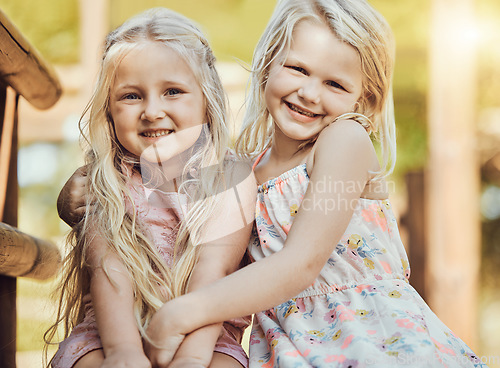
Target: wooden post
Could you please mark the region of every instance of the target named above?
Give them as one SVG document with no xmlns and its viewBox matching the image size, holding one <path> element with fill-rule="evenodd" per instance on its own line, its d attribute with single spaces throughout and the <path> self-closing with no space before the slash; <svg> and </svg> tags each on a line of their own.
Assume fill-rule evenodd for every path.
<svg viewBox="0 0 500 368">
<path fill-rule="evenodd" d="M 409 250 L 408 254 L 411 270 L 410 284 L 414 287 L 423 298 L 426 299 L 425 278 L 425 266 L 426 250 L 425 236 L 426 232 L 425 219 L 425 202 L 424 198 L 425 194 L 424 177 L 423 171 L 408 172 L 405 177 L 407 186 L 408 198 L 408 207 L 406 215 L 404 217 L 404 224 L 408 231 L 408 240 Z"/>
<path fill-rule="evenodd" d="M 18 204 L 17 161 L 17 144 L 18 140 L 17 131 L 17 108 L 18 94 L 7 93 L 6 85 L 0 85 L 0 121 L 2 125 L 0 131 L 4 132 L 3 125 L 12 125 L 10 144 L 10 150 L 8 160 L 3 160 L 0 158 L 1 163 L 8 166 L 8 173 L 5 188 L 0 188 L 6 190 L 5 201 L 2 213 L 2 221 L 13 226 L 17 226 Z M 11 277 L 0 275 L 0 324 L 1 328 L 0 335 L 0 367 L 5 368 L 15 368 L 16 338 L 16 279 Z M 13 119 L 11 122 L 6 121 L 5 117 Z M 8 107 L 9 111 L 5 111 Z"/>
<path fill-rule="evenodd" d="M 109 13 L 109 0 L 79 0 L 80 18 L 80 60 L 85 76 L 83 88 L 85 93 L 90 95 L 96 79 L 98 71 L 100 58 L 102 54 L 104 38 L 109 31 L 110 26 Z"/>
<path fill-rule="evenodd" d="M 429 304 L 442 321 L 473 348 L 477 345 L 477 327 L 478 277 L 480 258 L 479 177 L 479 168 L 475 144 L 475 112 L 476 86 L 473 18 L 474 10 L 474 0 L 433 0 L 430 39 L 430 79 L 428 107 L 429 157 L 426 188 L 427 224 L 426 293 Z"/>
</svg>

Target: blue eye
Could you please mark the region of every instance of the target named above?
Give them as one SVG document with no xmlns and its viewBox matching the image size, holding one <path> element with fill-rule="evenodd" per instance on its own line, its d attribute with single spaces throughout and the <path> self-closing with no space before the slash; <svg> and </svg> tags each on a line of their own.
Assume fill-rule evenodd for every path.
<svg viewBox="0 0 500 368">
<path fill-rule="evenodd" d="M 121 98 L 123 99 L 130 100 L 136 100 L 141 98 L 136 94 L 134 93 L 129 93 L 125 95 Z"/>
<path fill-rule="evenodd" d="M 173 96 L 183 93 L 183 91 L 179 89 L 175 88 L 172 88 L 168 89 L 165 93 L 165 95 L 172 96 Z"/>
</svg>

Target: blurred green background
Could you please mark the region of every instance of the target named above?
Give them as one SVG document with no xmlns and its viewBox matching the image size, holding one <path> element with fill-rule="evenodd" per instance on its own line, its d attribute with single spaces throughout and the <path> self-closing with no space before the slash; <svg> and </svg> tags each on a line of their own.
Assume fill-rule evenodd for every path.
<svg viewBox="0 0 500 368">
<path fill-rule="evenodd" d="M 394 89 L 397 127 L 398 159 L 393 181 L 404 186 L 404 173 L 423 169 L 426 163 L 427 143 L 426 139 L 428 75 L 428 56 L 430 13 L 431 0 L 372 0 L 369 2 L 384 15 L 390 24 L 396 37 L 397 47 Z M 224 62 L 250 63 L 253 49 L 270 16 L 275 4 L 275 0 L 141 0 L 109 0 L 109 31 L 129 17 L 147 8 L 158 6 L 169 7 L 197 21 L 207 34 L 218 60 Z M 54 204 L 61 186 L 80 163 L 78 143 L 73 139 L 46 142 L 24 141 L 21 135 L 20 168 L 21 200 L 20 205 L 20 228 L 42 238 L 60 240 L 68 228 L 58 220 Z M 63 68 L 80 63 L 79 14 L 80 4 L 78 0 L 0 0 L 0 7 L 26 37 L 50 63 Z M 476 0 L 478 26 L 477 41 L 477 89 L 477 122 L 479 130 L 484 115 L 500 110 L 500 30 L 500 0 Z M 480 305 L 496 309 L 500 303 L 494 296 L 500 288 L 499 274 L 500 262 L 500 177 L 482 171 L 482 203 L 483 255 L 481 271 L 482 288 Z M 44 329 L 46 322 L 39 326 L 41 319 L 47 319 L 46 315 L 33 315 L 26 311 L 26 317 L 20 319 L 18 347 L 20 351 L 40 349 L 40 336 L 31 331 L 36 320 L 38 332 Z M 19 279 L 19 297 L 29 299 L 38 294 L 47 295 L 54 283 L 40 283 Z M 36 155 L 53 164 L 46 174 L 31 178 L 28 160 Z M 487 329 L 480 327 L 481 340 L 485 347 L 491 344 Z M 81 111 L 76 111 L 71 119 L 76 120 Z M 464 89 L 473 88 L 463 84 Z M 477 150 L 481 150 L 481 140 Z M 497 342 L 497 354 L 500 347 Z"/>
<path fill-rule="evenodd" d="M 386 17 L 394 31 L 397 43 L 397 61 L 395 75 L 395 101 L 398 130 L 398 172 L 424 167 L 426 158 L 426 94 L 428 82 L 427 65 L 427 50 L 429 38 L 429 18 L 430 0 L 407 0 L 403 1 L 371 0 L 372 4 Z M 218 59 L 224 61 L 240 60 L 246 63 L 250 62 L 254 47 L 274 7 L 275 0 L 185 0 L 181 1 L 163 0 L 110 0 L 110 30 L 129 17 L 149 7 L 165 6 L 185 14 L 200 23 L 207 34 Z M 36 2 L 25 0 L 0 0 L 0 7 L 49 62 L 56 64 L 70 64 L 79 62 L 79 0 L 41 0 Z M 500 88 L 500 71 L 498 67 L 500 48 L 494 46 L 500 35 L 489 35 L 478 40 L 479 52 L 479 95 L 478 104 L 479 108 L 498 104 L 498 92 Z M 499 22 L 494 16 L 500 14 L 500 2 L 496 0 L 476 0 L 478 20 L 486 23 Z"/>
</svg>

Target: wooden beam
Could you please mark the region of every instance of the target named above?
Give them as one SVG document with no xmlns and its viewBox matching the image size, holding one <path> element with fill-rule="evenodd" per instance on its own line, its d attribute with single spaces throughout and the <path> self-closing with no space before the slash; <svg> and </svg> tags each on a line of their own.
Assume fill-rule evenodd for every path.
<svg viewBox="0 0 500 368">
<path fill-rule="evenodd" d="M 427 224 L 426 293 L 430 306 L 446 325 L 473 348 L 477 346 L 477 313 L 480 254 L 479 180 L 479 165 L 476 149 L 475 133 L 476 111 L 476 87 L 474 30 L 473 26 L 474 0 L 433 0 L 430 39 L 430 80 L 428 103 L 429 156 L 426 187 Z"/>
<path fill-rule="evenodd" d="M 29 102 L 34 106 L 40 109 L 45 109 L 50 107 L 56 103 L 62 93 L 62 89 L 58 79 L 54 71 L 50 65 L 46 63 L 37 50 L 33 47 L 27 41 L 0 9 L 0 78 L 11 86 Z"/>
<path fill-rule="evenodd" d="M 82 67 L 82 73 L 84 73 L 84 80 L 89 82 L 83 85 L 83 92 L 91 96 L 99 70 L 100 60 L 103 50 L 103 41 L 110 30 L 110 0 L 79 0 L 80 26 L 79 32 L 80 34 L 80 63 Z"/>
<path fill-rule="evenodd" d="M 408 231 L 409 252 L 408 253 L 411 270 L 410 284 L 416 289 L 423 299 L 426 299 L 425 279 L 426 245 L 425 241 L 426 227 L 425 221 L 426 217 L 425 210 L 425 200 L 424 175 L 423 171 L 417 171 L 413 172 L 408 172 L 405 177 L 408 195 L 408 207 L 406 215 L 404 217 L 404 224 Z"/>
<path fill-rule="evenodd" d="M 15 358 L 16 348 L 16 279 L 14 278 L 0 275 L 0 367 L 5 368 L 16 368 Z M 17 102 L 13 117 L 13 126 L 11 140 L 11 147 L 8 171 L 9 173 L 7 183 L 5 202 L 3 213 L 3 222 L 7 223 L 13 226 L 17 226 L 18 206 L 17 160 L 17 152 L 18 132 L 17 127 L 18 123 L 17 114 Z M 5 109 L 6 87 L 0 83 L 0 121 L 3 125 L 5 113 Z"/>
<path fill-rule="evenodd" d="M 56 275 L 60 268 L 61 264 L 61 259 L 59 250 L 55 244 L 41 239 L 36 238 L 22 232 L 15 228 L 0 222 L 0 274 L 15 277 L 29 277 L 43 280 L 51 278 Z"/>
</svg>

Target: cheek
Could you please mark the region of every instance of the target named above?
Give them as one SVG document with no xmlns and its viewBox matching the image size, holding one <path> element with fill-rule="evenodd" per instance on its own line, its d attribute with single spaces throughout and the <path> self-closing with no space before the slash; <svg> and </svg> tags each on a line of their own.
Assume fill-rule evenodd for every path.
<svg viewBox="0 0 500 368">
<path fill-rule="evenodd" d="M 115 123 L 114 127 L 116 138 L 121 145 L 128 149 L 130 147 L 127 147 L 128 145 L 127 133 L 124 128 L 120 125 L 116 125 Z"/>
<path fill-rule="evenodd" d="M 265 98 L 268 105 L 274 104 L 276 106 L 280 104 L 282 99 L 292 95 L 297 92 L 300 87 L 300 79 L 293 76 L 287 71 L 283 68 L 270 73 L 266 86 L 265 91 Z"/>
<path fill-rule="evenodd" d="M 265 87 L 264 92 L 264 98 L 267 106 L 272 107 L 278 105 L 284 95 L 283 96 L 282 86 L 279 82 L 279 78 L 276 76 L 270 76 Z"/>
<path fill-rule="evenodd" d="M 338 96 L 331 96 L 325 100 L 324 106 L 325 105 L 329 115 L 339 116 L 342 114 L 352 112 L 355 104 L 356 100 L 350 97 Z"/>
<path fill-rule="evenodd" d="M 116 135 L 116 138 L 121 145 L 128 149 L 128 143 L 130 140 L 132 134 L 136 135 L 136 125 L 131 123 L 128 119 L 124 118 L 124 116 L 120 114 L 112 114 L 113 119 L 113 123 L 111 127 L 114 131 L 114 135 Z"/>
<path fill-rule="evenodd" d="M 172 109 L 171 116 L 178 125 L 179 128 L 183 129 L 206 123 L 207 110 L 205 102 L 198 99 L 193 99 L 186 101 L 181 105 L 179 105 L 175 113 Z"/>
<path fill-rule="evenodd" d="M 120 107 L 114 106 L 115 107 L 110 107 L 109 114 L 111 118 L 114 123 L 116 129 L 121 128 L 125 128 L 127 124 L 127 122 L 130 118 L 130 109 L 128 109 L 124 107 Z"/>
<path fill-rule="evenodd" d="M 281 94 L 286 88 L 286 87 L 289 83 L 287 80 L 285 73 L 284 73 L 281 68 L 280 70 L 272 70 L 269 75 L 266 85 L 266 91 L 268 91 L 272 94 L 277 95 Z"/>
</svg>

